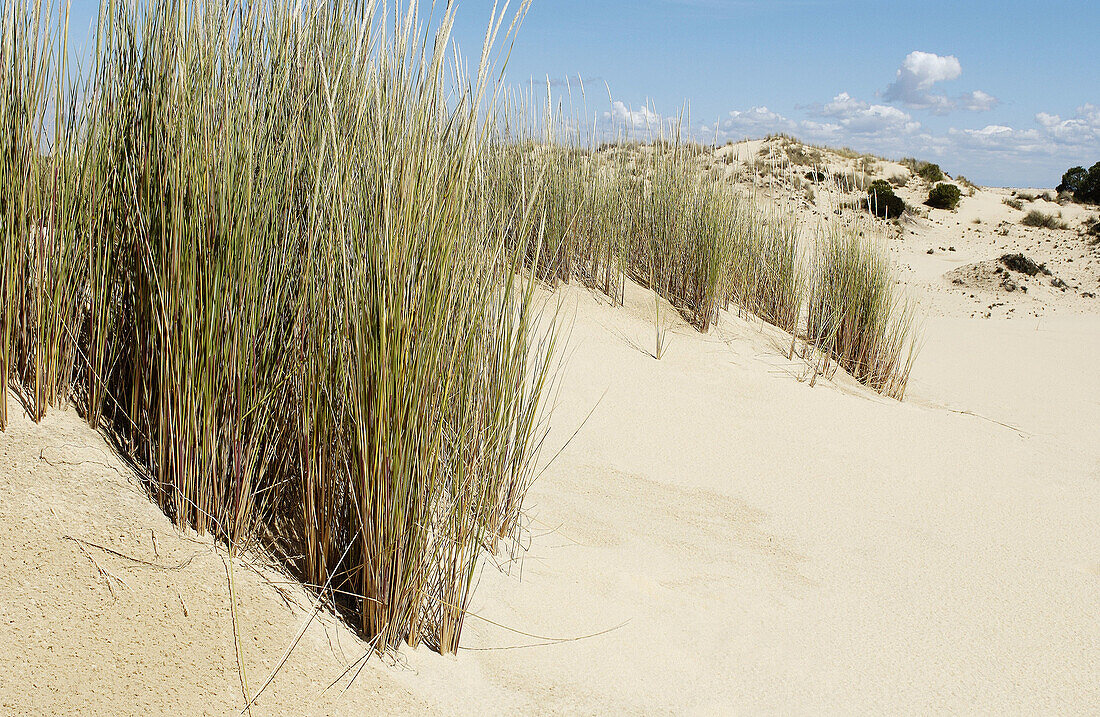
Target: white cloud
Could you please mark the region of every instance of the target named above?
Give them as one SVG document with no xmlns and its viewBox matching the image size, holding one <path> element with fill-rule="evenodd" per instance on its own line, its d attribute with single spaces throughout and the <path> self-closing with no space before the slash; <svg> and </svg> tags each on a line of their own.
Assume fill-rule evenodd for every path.
<svg viewBox="0 0 1100 717">
<path fill-rule="evenodd" d="M 777 132 L 790 132 L 796 130 L 796 123 L 781 114 L 772 111 L 765 107 L 761 106 L 743 110 L 731 111 L 715 125 L 703 125 L 701 131 L 704 137 L 718 135 L 720 139 L 739 139 L 747 137 L 760 136 Z"/>
<path fill-rule="evenodd" d="M 883 91 L 883 97 L 887 102 L 898 103 L 910 108 L 928 110 L 938 114 L 945 114 L 957 108 L 973 111 L 987 111 L 998 104 L 997 98 L 978 89 L 953 99 L 942 93 L 932 92 L 933 87 L 938 83 L 958 79 L 962 73 L 961 62 L 953 55 L 942 56 L 932 53 L 913 51 L 907 55 L 897 72 L 895 80 Z"/>
<path fill-rule="evenodd" d="M 992 109 L 999 104 L 999 100 L 995 97 L 980 90 L 976 90 L 962 95 L 958 98 L 958 106 L 965 110 L 978 112 L 987 111 Z"/>
<path fill-rule="evenodd" d="M 656 130 L 661 126 L 662 116 L 646 106 L 636 110 L 632 110 L 620 101 L 614 101 L 610 112 L 604 112 L 604 120 L 613 120 L 627 125 L 631 128 L 640 130 L 651 129 Z"/>
<path fill-rule="evenodd" d="M 1100 144 L 1100 107 L 1090 104 L 1086 104 L 1077 108 L 1075 116 L 1068 119 L 1062 119 L 1059 115 L 1040 112 L 1035 117 L 1036 121 L 1054 143 L 1072 146 L 1083 147 Z"/>
<path fill-rule="evenodd" d="M 912 119 L 910 115 L 899 109 L 886 105 L 868 103 L 854 98 L 845 92 L 834 97 L 832 101 L 824 105 L 819 112 L 822 116 L 835 119 L 841 128 L 854 135 L 911 134 L 920 129 L 920 123 Z"/>
<path fill-rule="evenodd" d="M 976 129 L 949 129 L 948 134 L 955 146 L 1001 153 L 1081 154 L 1091 152 L 1100 154 L 1100 108 L 1089 103 L 1077 108 L 1074 117 L 1064 119 L 1056 114 L 1040 112 L 1035 115 L 1036 128 L 1016 128 L 1005 125 L 992 124 Z"/>
<path fill-rule="evenodd" d="M 763 106 L 731 111 L 715 125 L 701 125 L 700 139 L 716 138 L 720 141 L 762 136 L 777 132 L 794 134 L 805 140 L 822 143 L 881 140 L 880 146 L 893 145 L 896 138 L 911 135 L 919 130 L 921 125 L 904 111 L 887 105 L 873 104 L 856 99 L 843 92 L 826 104 L 817 106 L 815 113 L 820 119 L 792 119 Z"/>
</svg>

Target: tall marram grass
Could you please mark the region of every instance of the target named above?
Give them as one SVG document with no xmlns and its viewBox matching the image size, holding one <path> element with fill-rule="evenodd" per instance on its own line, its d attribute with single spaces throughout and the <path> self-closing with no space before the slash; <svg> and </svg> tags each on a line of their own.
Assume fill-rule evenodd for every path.
<svg viewBox="0 0 1100 717">
<path fill-rule="evenodd" d="M 478 554 L 515 533 L 543 426 L 540 417 L 554 343 L 552 327 L 540 324 L 533 283 L 518 272 L 525 256 L 539 254 L 531 207 L 539 193 L 537 175 L 519 177 L 519 200 L 503 211 L 486 200 L 501 179 L 493 130 L 493 51 L 506 15 L 493 17 L 477 75 L 468 79 L 448 57 L 452 10 L 442 11 L 432 37 L 414 8 L 393 14 L 371 2 L 289 8 L 288 4 L 154 0 L 138 3 L 106 1 L 101 6 L 94 60 L 82 85 L 65 69 L 65 20 L 58 7 L 5 3 L 3 177 L 3 383 L 23 386 L 36 419 L 75 386 L 89 422 L 110 428 L 121 448 L 147 470 L 154 495 L 176 522 L 214 533 L 235 546 L 261 538 L 306 582 L 326 591 L 380 650 L 423 641 L 442 651 L 456 651 Z M 45 114 L 55 107 L 53 142 L 45 143 Z"/>
<path fill-rule="evenodd" d="M 506 176 L 537 175 L 543 177 L 546 189 L 540 197 L 536 222 L 529 228 L 543 237 L 537 262 L 528 256 L 537 276 L 544 281 L 579 281 L 602 291 L 615 301 L 621 300 L 624 278 L 636 281 L 673 303 L 696 328 L 706 332 L 730 301 L 793 332 L 800 313 L 803 277 L 797 224 L 789 212 L 779 209 L 762 213 L 750 198 L 703 170 L 691 145 L 661 138 L 647 145 L 622 141 L 596 146 L 591 132 L 588 148 L 561 140 L 562 131 L 552 128 L 542 142 L 518 142 L 509 149 Z M 506 206 L 516 201 L 515 183 L 503 182 L 494 201 Z M 534 246 L 529 237 L 516 237 L 526 245 Z"/>
<path fill-rule="evenodd" d="M 806 325 L 806 340 L 817 347 L 858 380 L 883 394 L 901 400 L 916 353 L 914 306 L 896 289 L 887 253 L 873 238 L 866 237 L 857 224 L 834 222 L 827 226 L 815 252 L 810 281 Z"/>
</svg>

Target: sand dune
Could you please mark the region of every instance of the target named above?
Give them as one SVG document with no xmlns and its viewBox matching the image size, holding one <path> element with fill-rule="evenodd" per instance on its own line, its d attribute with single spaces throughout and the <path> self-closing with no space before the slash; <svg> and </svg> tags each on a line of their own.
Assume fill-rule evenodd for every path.
<svg viewBox="0 0 1100 717">
<path fill-rule="evenodd" d="M 341 621 L 312 611 L 309 595 L 251 556 L 233 564 L 210 540 L 176 532 L 105 442 L 68 409 L 32 425 L 12 401 L 13 425 L 0 441 L 0 713 L 231 714 L 243 708 L 240 666 L 253 693 L 307 624 L 307 628 L 252 714 L 385 714 L 1084 713 L 1100 711 L 1100 379 L 1100 303 L 1082 295 L 1098 281 L 1096 250 L 1073 232 L 996 228 L 1021 213 L 1001 203 L 1009 190 L 982 190 L 954 213 L 935 211 L 899 226 L 890 248 L 925 317 L 925 342 L 904 403 L 881 398 L 842 375 L 808 385 L 804 363 L 786 360 L 782 332 L 728 312 L 705 336 L 675 320 L 665 357 L 654 360 L 653 295 L 631 284 L 621 308 L 578 286 L 557 293 L 572 330 L 545 459 L 564 446 L 527 495 L 528 537 L 512 559 L 485 562 L 457 658 L 406 648 L 393 659 L 356 663 L 366 649 Z M 953 284 L 946 276 L 957 267 L 996 259 L 1003 251 L 1025 251 L 1072 287 L 1063 292 L 1038 279 L 1029 292 Z M 240 651 L 235 646 L 228 574 L 234 576 Z"/>
</svg>

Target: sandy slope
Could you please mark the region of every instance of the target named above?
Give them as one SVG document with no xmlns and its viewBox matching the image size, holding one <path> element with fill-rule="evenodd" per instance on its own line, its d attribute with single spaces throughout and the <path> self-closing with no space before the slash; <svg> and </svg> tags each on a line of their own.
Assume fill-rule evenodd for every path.
<svg viewBox="0 0 1100 717">
<path fill-rule="evenodd" d="M 465 653 L 457 664 L 415 654 L 419 674 L 404 684 L 433 693 L 456 714 L 472 699 L 552 713 L 721 713 L 731 708 L 779 713 L 1076 712 L 1100 710 L 1100 450 L 1088 437 L 1100 423 L 1100 382 L 1089 364 L 1100 348 L 1100 319 L 1071 319 L 1036 331 L 1024 323 L 935 320 L 908 405 L 879 400 L 861 391 L 800 384 L 789 375 L 800 369 L 762 351 L 750 328 L 731 321 L 712 336 L 680 335 L 661 363 L 630 347 L 648 338 L 648 324 L 623 318 L 583 297 L 574 333 L 575 352 L 558 425 L 573 426 L 604 396 L 579 437 L 533 491 L 531 506 L 538 530 L 519 577 L 486 572 L 474 609 L 499 622 L 547 636 L 581 635 L 620 625 L 618 630 L 592 639 L 529 649 Z M 494 648 L 539 642 L 471 622 L 469 648 Z M 975 346 L 1000 351 L 1006 342 L 1015 348 L 992 360 Z"/>
<path fill-rule="evenodd" d="M 327 617 L 314 622 L 252 714 L 405 713 L 471 714 L 1008 713 L 1100 713 L 1100 406 L 1100 303 L 1080 296 L 1097 278 L 1095 254 L 1074 232 L 992 231 L 1008 208 L 997 192 L 984 190 L 953 213 L 933 212 L 906 225 L 890 243 L 905 281 L 924 308 L 926 337 L 905 404 L 882 399 L 849 381 L 806 383 L 802 364 L 786 360 L 778 332 L 727 314 L 708 336 L 676 323 L 666 357 L 653 359 L 653 298 L 635 286 L 620 308 L 577 286 L 558 293 L 573 330 L 547 457 L 583 425 L 528 496 L 530 538 L 515 562 L 485 565 L 458 658 L 404 649 L 395 665 L 372 660 L 346 690 L 326 688 L 362 650 L 347 629 Z M 224 555 L 207 541 L 176 533 L 96 436 L 70 411 L 55 412 L 39 427 L 27 422 L 12 403 L 15 422 L 0 445 L 0 714 L 230 714 L 242 707 Z M 271 574 L 239 565 L 234 571 L 248 688 L 262 682 L 308 616 L 308 596 Z M 1062 292 L 1036 281 L 1028 292 L 952 284 L 944 275 L 961 265 L 994 259 L 1003 250 L 1024 250 L 1080 288 Z M 138 563 L 67 537 L 71 536 L 154 564 Z"/>
<path fill-rule="evenodd" d="M 106 443 L 70 410 L 51 412 L 40 426 L 29 422 L 14 399 L 8 405 L 13 424 L 0 437 L 0 667 L 0 715 L 235 715 L 244 705 L 238 673 L 226 554 L 192 533 L 180 534 L 150 501 Z M 363 649 L 343 625 L 322 614 L 310 624 L 284 668 L 260 698 L 253 714 L 358 714 L 384 704 L 387 714 L 421 714 L 425 703 L 404 691 L 380 663 L 371 663 L 347 693 L 325 689 Z M 259 567 L 259 573 L 237 561 L 232 568 L 245 673 L 251 693 L 260 686 L 313 611 L 304 590 Z"/>
</svg>

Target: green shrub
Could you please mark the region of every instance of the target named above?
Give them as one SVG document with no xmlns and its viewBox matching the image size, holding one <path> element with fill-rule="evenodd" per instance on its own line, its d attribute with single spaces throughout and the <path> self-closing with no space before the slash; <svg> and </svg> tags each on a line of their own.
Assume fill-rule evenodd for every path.
<svg viewBox="0 0 1100 717">
<path fill-rule="evenodd" d="M 929 196 L 925 204 L 930 207 L 951 210 L 957 206 L 961 197 L 961 193 L 958 187 L 945 183 L 939 183 L 930 191 Z"/>
<path fill-rule="evenodd" d="M 921 178 L 931 183 L 942 181 L 945 177 L 940 167 L 936 164 L 912 158 L 904 158 L 899 163 L 908 168 L 912 174 Z"/>
<path fill-rule="evenodd" d="M 1087 180 L 1088 176 L 1088 170 L 1081 166 L 1075 166 L 1066 171 L 1063 175 L 1061 183 L 1056 188 L 1058 192 L 1064 192 L 1076 193 Z"/>
<path fill-rule="evenodd" d="M 1062 181 L 1057 188 L 1057 192 L 1071 192 L 1076 202 L 1100 204 L 1100 161 L 1087 170 L 1080 166 L 1069 169 L 1063 176 Z"/>
<path fill-rule="evenodd" d="M 923 179 L 929 182 L 940 182 L 945 178 L 944 174 L 938 164 L 930 163 L 924 163 L 917 168 L 917 174 Z"/>
<path fill-rule="evenodd" d="M 1019 210 L 1023 210 L 1023 203 L 1021 200 L 1012 198 L 1006 198 L 1002 200 L 1002 203 L 1014 209 Z"/>
<path fill-rule="evenodd" d="M 881 179 L 876 179 L 868 188 L 866 203 L 868 211 L 881 218 L 897 218 L 905 211 L 906 206 L 903 200 L 895 194 L 888 181 Z"/>
</svg>

